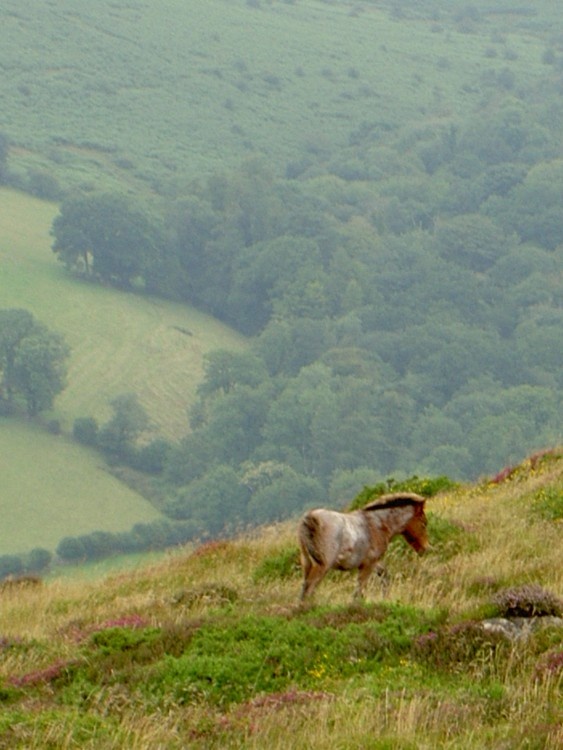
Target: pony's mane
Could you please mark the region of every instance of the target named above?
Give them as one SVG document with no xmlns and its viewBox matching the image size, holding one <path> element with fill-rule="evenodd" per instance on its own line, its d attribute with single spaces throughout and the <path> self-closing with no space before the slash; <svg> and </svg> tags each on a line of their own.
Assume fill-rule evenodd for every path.
<svg viewBox="0 0 563 750">
<path fill-rule="evenodd" d="M 365 511 L 380 510 L 406 506 L 409 505 L 417 505 L 425 502 L 426 498 L 423 497 L 414 493 L 402 492 L 382 496 L 362 507 L 361 510 Z"/>
</svg>

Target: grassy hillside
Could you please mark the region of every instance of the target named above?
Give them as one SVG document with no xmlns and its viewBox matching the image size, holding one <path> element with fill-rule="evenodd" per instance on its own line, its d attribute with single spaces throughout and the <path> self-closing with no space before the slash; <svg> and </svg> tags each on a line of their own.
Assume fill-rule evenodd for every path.
<svg viewBox="0 0 563 750">
<path fill-rule="evenodd" d="M 0 671 L 0 746 L 14 748 L 76 747 L 89 748 L 314 748 L 433 749 L 558 748 L 563 740 L 563 633 L 561 622 L 542 617 L 543 626 L 514 641 L 482 629 L 481 618 L 504 612 L 502 599 L 533 600 L 539 611 L 556 611 L 563 595 L 563 549 L 561 545 L 563 462 L 560 452 L 525 462 L 500 483 L 468 487 L 429 500 L 431 552 L 418 560 L 401 540 L 391 546 L 386 561 L 392 579 L 386 600 L 374 581 L 366 604 L 349 606 L 354 581 L 346 574 L 334 574 L 321 584 L 314 605 L 296 607 L 300 576 L 296 568 L 295 521 L 232 541 L 210 543 L 194 551 L 185 550 L 149 567 L 91 582 L 58 579 L 42 585 L 6 586 L 2 589 Z"/>
<path fill-rule="evenodd" d="M 366 3 L 303 1 L 297 3 L 208 0 L 166 0 L 117 4 L 108 0 L 73 2 L 71 10 L 24 0 L 6 0 L 0 11 L 0 66 L 9 73 L 0 82 L 4 131 L 13 144 L 10 164 L 15 173 L 31 170 L 56 177 L 63 186 L 121 185 L 135 191 L 149 187 L 162 191 L 212 171 L 235 167 L 250 154 L 264 154 L 277 172 L 306 150 L 335 152 L 366 124 L 381 134 L 405 126 L 417 127 L 473 112 L 484 96 L 483 80 L 507 68 L 524 87 L 546 73 L 541 61 L 548 35 L 554 33 L 560 17 L 548 1 L 503 14 L 506 3 L 470 5 L 482 12 L 478 19 L 443 2 Z"/>
<path fill-rule="evenodd" d="M 135 391 L 152 418 L 155 433 L 176 439 L 187 429 L 187 410 L 202 375 L 202 355 L 212 348 L 244 346 L 243 338 L 210 318 L 187 307 L 139 297 L 98 286 L 81 284 L 67 275 L 50 250 L 49 228 L 57 207 L 9 190 L 0 190 L 0 306 L 30 309 L 39 321 L 64 335 L 71 348 L 67 389 L 56 400 L 53 418 L 59 419 L 64 430 L 69 431 L 76 416 L 94 416 L 102 423 L 110 414 L 108 400 L 119 393 Z M 32 425 L 3 419 L 0 423 L 2 506 L 4 521 L 0 530 L 0 554 L 25 551 L 37 546 L 54 549 L 62 536 L 98 530 L 127 530 L 135 523 L 153 519 L 157 515 L 147 502 L 108 474 L 100 458 L 64 439 L 45 434 Z"/>
</svg>

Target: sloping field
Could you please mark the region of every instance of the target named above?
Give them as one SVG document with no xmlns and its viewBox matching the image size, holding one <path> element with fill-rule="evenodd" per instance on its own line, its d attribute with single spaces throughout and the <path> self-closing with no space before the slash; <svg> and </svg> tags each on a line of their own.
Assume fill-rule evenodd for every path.
<svg viewBox="0 0 563 750">
<path fill-rule="evenodd" d="M 56 401 L 55 415 L 68 430 L 77 416 L 93 416 L 102 421 L 111 413 L 107 403 L 115 395 L 126 392 L 135 392 L 151 417 L 157 432 L 169 438 L 178 438 L 187 430 L 187 409 L 202 375 L 202 358 L 207 351 L 218 348 L 238 348 L 244 346 L 244 338 L 212 318 L 187 307 L 78 281 L 67 274 L 50 249 L 52 239 L 48 233 L 57 209 L 54 204 L 44 203 L 13 191 L 0 190 L 0 307 L 25 307 L 50 328 L 63 334 L 72 349 L 67 387 Z"/>
<path fill-rule="evenodd" d="M 2 587 L 0 675 L 1 684 L 0 745 L 4 748 L 81 748 L 91 750 L 162 748 L 168 750 L 285 750 L 289 748 L 397 750 L 555 750 L 562 747 L 563 613 L 563 551 L 561 543 L 563 463 L 559 450 L 541 460 L 526 461 L 501 483 L 460 488 L 430 499 L 427 504 L 431 549 L 419 559 L 401 538 L 392 543 L 384 560 L 390 576 L 385 597 L 378 580 L 372 580 L 365 602 L 350 603 L 356 575 L 337 571 L 322 582 L 311 604 L 296 606 L 300 586 L 295 519 L 230 541 L 218 541 L 182 551 L 156 563 L 96 580 L 56 579 L 34 586 Z M 513 618 L 514 606 L 524 606 L 528 618 Z M 520 637 L 507 637 L 513 627 Z"/>
<path fill-rule="evenodd" d="M 38 546 L 54 550 L 61 538 L 67 535 L 78 535 L 96 530 L 111 531 L 128 531 L 135 523 L 154 521 L 159 515 L 151 504 L 107 472 L 99 456 L 64 438 L 50 435 L 32 425 L 4 419 L 0 421 L 0 509 L 2 517 L 0 528 L 0 555 L 24 552 Z"/>
</svg>

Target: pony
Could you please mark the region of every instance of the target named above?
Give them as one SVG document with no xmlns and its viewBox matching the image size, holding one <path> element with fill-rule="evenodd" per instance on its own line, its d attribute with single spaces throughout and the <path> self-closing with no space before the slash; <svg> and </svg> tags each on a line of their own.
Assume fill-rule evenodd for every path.
<svg viewBox="0 0 563 750">
<path fill-rule="evenodd" d="M 301 564 L 304 578 L 300 596 L 301 601 L 310 596 L 329 570 L 358 570 L 357 584 L 354 594 L 354 599 L 363 599 L 366 583 L 375 568 L 380 576 L 386 571 L 379 563 L 393 537 L 400 534 L 417 553 L 421 554 L 428 548 L 427 521 L 424 511 L 426 499 L 414 493 L 402 492 L 382 496 L 359 509 L 345 513 L 322 508 L 311 510 L 302 517 L 298 529 Z"/>
</svg>

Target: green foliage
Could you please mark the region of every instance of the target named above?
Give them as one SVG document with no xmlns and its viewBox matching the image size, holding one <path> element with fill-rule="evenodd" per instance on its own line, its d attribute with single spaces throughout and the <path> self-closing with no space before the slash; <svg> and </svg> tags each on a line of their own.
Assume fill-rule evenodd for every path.
<svg viewBox="0 0 563 750">
<path fill-rule="evenodd" d="M 284 580 L 300 576 L 299 556 L 295 544 L 290 547 L 281 551 L 277 554 L 266 558 L 257 566 L 253 574 L 253 580 L 257 583 L 264 581 Z"/>
<path fill-rule="evenodd" d="M 42 572 L 48 568 L 52 562 L 53 556 L 49 550 L 36 547 L 38 548 L 33 548 L 29 554 L 26 565 L 27 570 L 37 573 L 38 572 Z"/>
<path fill-rule="evenodd" d="M 104 453 L 108 455 L 108 460 L 115 462 L 121 460 L 127 460 L 134 452 L 135 442 L 149 426 L 150 422 L 147 412 L 140 403 L 136 394 L 132 393 L 126 393 L 115 397 L 111 403 L 113 410 L 113 417 L 98 431 L 97 444 Z"/>
<path fill-rule="evenodd" d="M 348 509 L 352 510 L 360 508 L 384 494 L 400 492 L 412 492 L 427 498 L 431 497 L 441 492 L 455 490 L 459 485 L 445 476 L 431 477 L 419 477 L 415 475 L 404 480 L 397 480 L 390 478 L 371 487 L 365 487 L 352 502 Z"/>
<path fill-rule="evenodd" d="M 0 558 L 0 579 L 10 576 L 16 576 L 24 572 L 24 564 L 22 558 L 16 555 L 2 555 Z"/>
<path fill-rule="evenodd" d="M 125 652 L 138 652 L 142 650 L 150 650 L 151 645 L 160 637 L 160 630 L 156 628 L 144 628 L 144 629 L 121 627 L 107 627 L 93 634 L 91 641 L 92 645 L 104 656 Z"/>
<path fill-rule="evenodd" d="M 392 662 L 409 648 L 413 636 L 421 627 L 425 631 L 435 619 L 413 609 L 394 606 L 385 609 L 376 620 L 369 616 L 357 621 L 344 616 L 338 628 L 322 620 L 322 614 L 311 613 L 289 619 L 246 615 L 227 627 L 211 622 L 196 630 L 180 657 L 166 656 L 154 669 L 144 690 L 153 698 L 171 695 L 182 704 L 203 701 L 224 706 L 247 699 L 254 693 L 279 691 L 296 684 L 306 688 L 329 685 L 338 676 L 367 673 L 388 660 Z"/>
<path fill-rule="evenodd" d="M 88 446 L 94 446 L 97 444 L 98 434 L 98 422 L 92 417 L 80 417 L 75 420 L 73 424 L 73 437 L 79 442 Z"/>
<path fill-rule="evenodd" d="M 60 334 L 50 331 L 47 327 L 35 320 L 34 316 L 26 310 L 16 309 L 0 310 L 0 396 L 11 403 L 19 396 L 24 400 L 29 415 L 34 416 L 52 406 L 55 396 L 63 390 L 66 382 L 66 361 L 71 351 Z"/>
<path fill-rule="evenodd" d="M 73 197 L 63 201 L 59 214 L 53 222 L 52 233 L 54 237 L 53 250 L 69 270 L 77 270 L 87 275 L 92 274 L 103 281 L 128 286 L 138 277 L 142 277 L 148 285 L 154 285 L 150 273 L 150 257 L 157 253 L 160 240 L 156 227 L 152 226 L 146 215 L 121 194 L 104 194 Z"/>
<path fill-rule="evenodd" d="M 555 485 L 543 488 L 535 493 L 532 502 L 532 508 L 534 515 L 537 514 L 542 518 L 548 521 L 560 521 L 563 517 L 563 487 Z"/>
</svg>

